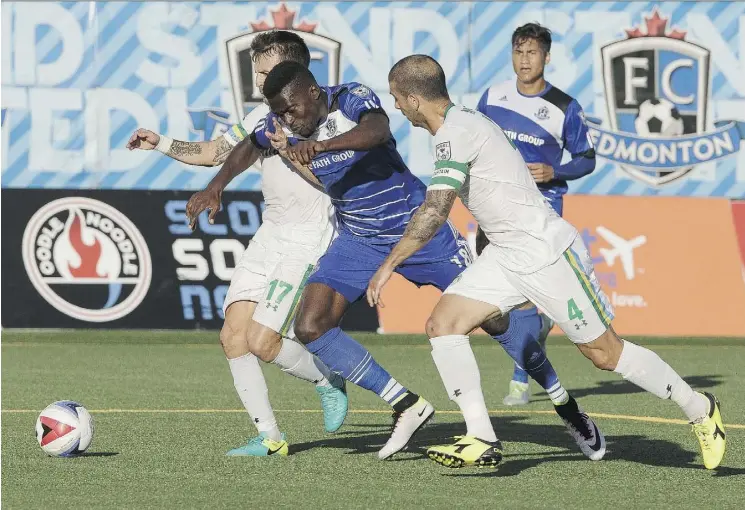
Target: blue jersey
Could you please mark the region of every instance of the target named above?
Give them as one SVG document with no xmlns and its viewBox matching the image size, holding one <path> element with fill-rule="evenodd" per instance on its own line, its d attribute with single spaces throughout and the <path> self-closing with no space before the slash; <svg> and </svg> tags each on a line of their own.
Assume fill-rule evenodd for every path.
<svg viewBox="0 0 745 510">
<path fill-rule="evenodd" d="M 513 141 L 527 163 L 543 163 L 553 166 L 555 175 L 553 181 L 538 184 L 539 189 L 553 202 L 558 201 L 567 191 L 567 181 L 578 178 L 591 172 L 594 168 L 595 154 L 582 109 L 575 99 L 548 83 L 543 92 L 534 96 L 525 96 L 517 90 L 515 79 L 491 87 L 482 95 L 477 109 L 496 122 Z M 572 155 L 572 161 L 562 165 L 564 150 Z"/>
<path fill-rule="evenodd" d="M 395 141 L 392 137 L 388 142 L 368 151 L 342 151 L 321 153 L 314 158 L 311 167 L 312 171 L 322 184 L 335 207 L 340 231 L 345 231 L 367 242 L 378 244 L 393 244 L 400 239 L 411 216 L 424 201 L 426 186 L 412 174 L 397 151 Z M 385 113 L 376 94 L 367 87 L 358 83 L 348 83 L 337 86 L 320 88 L 327 94 L 329 113 L 310 138 L 322 141 L 342 134 L 354 128 L 365 114 L 373 112 Z M 264 133 L 267 126 L 273 132 L 273 113 L 253 132 L 252 139 L 259 148 L 269 148 L 270 144 Z M 300 138 L 289 132 L 290 143 L 295 143 Z"/>
<path fill-rule="evenodd" d="M 313 159 L 311 167 L 313 173 L 320 180 L 335 206 L 340 233 L 316 266 L 306 283 L 319 283 L 334 289 L 352 303 L 362 297 L 370 279 L 402 236 L 407 224 L 415 211 L 424 201 L 427 187 L 410 172 L 398 153 L 394 139 L 383 144 L 368 151 L 342 151 L 321 153 Z M 470 262 L 472 257 L 466 241 L 449 222 L 440 228 L 431 241 L 395 270 L 417 286 L 432 285 L 441 290 L 446 289 Z M 383 111 L 378 97 L 367 87 L 358 83 L 349 83 L 338 86 L 322 88 L 328 96 L 329 115 L 321 123 L 311 139 L 323 140 L 340 135 L 354 128 L 366 113 Z M 273 133 L 273 113 L 256 128 L 251 136 L 253 143 L 263 149 L 271 146 L 263 131 L 268 127 Z M 290 143 L 296 143 L 300 138 L 289 132 Z"/>
</svg>

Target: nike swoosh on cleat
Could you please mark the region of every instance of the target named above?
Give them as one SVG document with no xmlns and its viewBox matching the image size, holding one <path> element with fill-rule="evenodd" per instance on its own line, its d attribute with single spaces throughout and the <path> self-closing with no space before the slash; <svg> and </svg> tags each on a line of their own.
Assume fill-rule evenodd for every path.
<svg viewBox="0 0 745 510">
<path fill-rule="evenodd" d="M 599 451 L 601 447 L 600 433 L 595 423 L 593 421 L 593 425 L 595 433 L 595 442 L 592 446 L 591 444 L 590 447 L 593 451 Z"/>
<path fill-rule="evenodd" d="M 717 439 L 717 437 L 719 434 L 724 441 L 725 438 L 725 433 L 719 428 L 718 424 L 715 424 L 715 430 L 713 433 L 713 434 L 714 439 Z"/>
<path fill-rule="evenodd" d="M 284 445 L 282 445 L 277 448 L 273 450 L 271 448 L 267 447 L 268 451 L 267 456 L 272 455 L 280 451 Z"/>
<path fill-rule="evenodd" d="M 424 416 L 423 415 L 426 411 L 427 409 L 425 408 L 427 407 L 423 408 L 421 412 L 418 413 L 418 416 L 420 417 Z"/>
</svg>

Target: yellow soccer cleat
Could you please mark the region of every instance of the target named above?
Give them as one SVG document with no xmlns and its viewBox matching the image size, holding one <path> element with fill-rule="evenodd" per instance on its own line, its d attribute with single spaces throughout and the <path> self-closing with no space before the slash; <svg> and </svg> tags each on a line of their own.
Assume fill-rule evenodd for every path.
<svg viewBox="0 0 745 510">
<path fill-rule="evenodd" d="M 503 453 L 502 445 L 498 440 L 494 442 L 485 441 L 472 436 L 455 436 L 456 442 L 451 445 L 440 445 L 431 447 L 427 451 L 428 457 L 435 462 L 444 466 L 452 468 L 459 468 L 468 466 L 487 467 L 496 467 L 502 459 Z"/>
<path fill-rule="evenodd" d="M 699 442 L 705 467 L 708 469 L 714 469 L 719 466 L 724 455 L 726 446 L 726 440 L 724 427 L 720 412 L 720 403 L 714 396 L 705 392 L 702 394 L 709 400 L 710 406 L 709 414 L 699 423 L 692 423 L 693 431 Z"/>
</svg>

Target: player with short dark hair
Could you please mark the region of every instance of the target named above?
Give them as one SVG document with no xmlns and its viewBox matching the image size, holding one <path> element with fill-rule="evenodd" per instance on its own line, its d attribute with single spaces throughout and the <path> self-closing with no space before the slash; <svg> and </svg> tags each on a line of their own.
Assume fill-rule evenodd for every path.
<svg viewBox="0 0 745 510">
<path fill-rule="evenodd" d="M 577 179 L 592 172 L 595 167 L 595 152 L 584 119 L 582 109 L 576 100 L 546 81 L 544 76 L 545 66 L 550 62 L 551 34 L 549 29 L 536 23 L 529 23 L 517 28 L 512 35 L 512 62 L 516 77 L 504 83 L 492 86 L 481 97 L 477 109 L 497 123 L 511 139 L 520 152 L 540 190 L 559 215 L 563 213 L 563 196 L 567 191 L 567 181 Z M 553 324 L 545 314 L 540 314 L 532 304 L 505 315 L 494 327 L 502 333 L 497 338 L 515 344 L 522 344 L 529 352 L 537 340 L 545 351 L 545 341 Z M 529 401 L 528 374 L 524 365 L 516 362 L 508 393 L 502 402 L 507 405 L 523 405 Z M 480 229 L 477 235 L 477 254 L 488 242 Z M 569 153 L 569 161 L 563 162 L 564 153 Z"/>
<path fill-rule="evenodd" d="M 722 461 L 726 444 L 719 403 L 712 394 L 696 392 L 664 361 L 653 351 L 619 338 L 611 326 L 614 310 L 595 277 L 592 260 L 577 230 L 559 216 L 545 200 L 520 154 L 499 126 L 483 114 L 452 103 L 448 94 L 432 99 L 401 92 L 397 81 L 389 80 L 397 108 L 415 125 L 425 127 L 435 137 L 436 155 L 435 172 L 427 191 L 425 201 L 411 219 L 403 236 L 391 250 L 370 282 L 367 292 L 368 302 L 377 305 L 383 287 L 396 269 L 402 267 L 431 241 L 442 226 L 458 196 L 479 223 L 490 242 L 481 254 L 445 291 L 428 320 L 427 332 L 432 341 L 467 342 L 469 333 L 489 318 L 498 317 L 526 302 L 532 302 L 541 307 L 597 368 L 615 373 L 660 398 L 673 400 L 687 417 L 699 442 L 706 468 L 713 469 Z M 430 448 L 428 454 L 434 461 L 448 466 L 481 465 L 494 457 L 497 447 L 492 440 L 472 434 L 469 421 L 480 418 L 463 412 L 470 432 L 453 444 Z M 592 450 L 603 440 L 593 422 L 582 413 L 591 434 L 585 445 Z M 461 374 L 458 390 L 464 392 L 481 383 L 478 378 Z M 413 74 L 407 79 L 425 81 L 425 75 Z M 435 60 L 425 56 L 432 68 L 439 65 Z M 417 89 L 417 84 L 405 83 L 404 88 Z M 408 66 L 405 59 L 394 66 Z"/>
</svg>

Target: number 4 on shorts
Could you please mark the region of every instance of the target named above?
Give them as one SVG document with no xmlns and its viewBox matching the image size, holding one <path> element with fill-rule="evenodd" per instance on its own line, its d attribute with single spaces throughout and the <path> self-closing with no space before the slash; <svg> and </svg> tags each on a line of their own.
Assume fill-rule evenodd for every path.
<svg viewBox="0 0 745 510">
<path fill-rule="evenodd" d="M 568 316 L 569 320 L 575 320 L 573 319 L 583 320 L 583 314 L 576 304 L 573 298 L 568 300 Z"/>
</svg>

